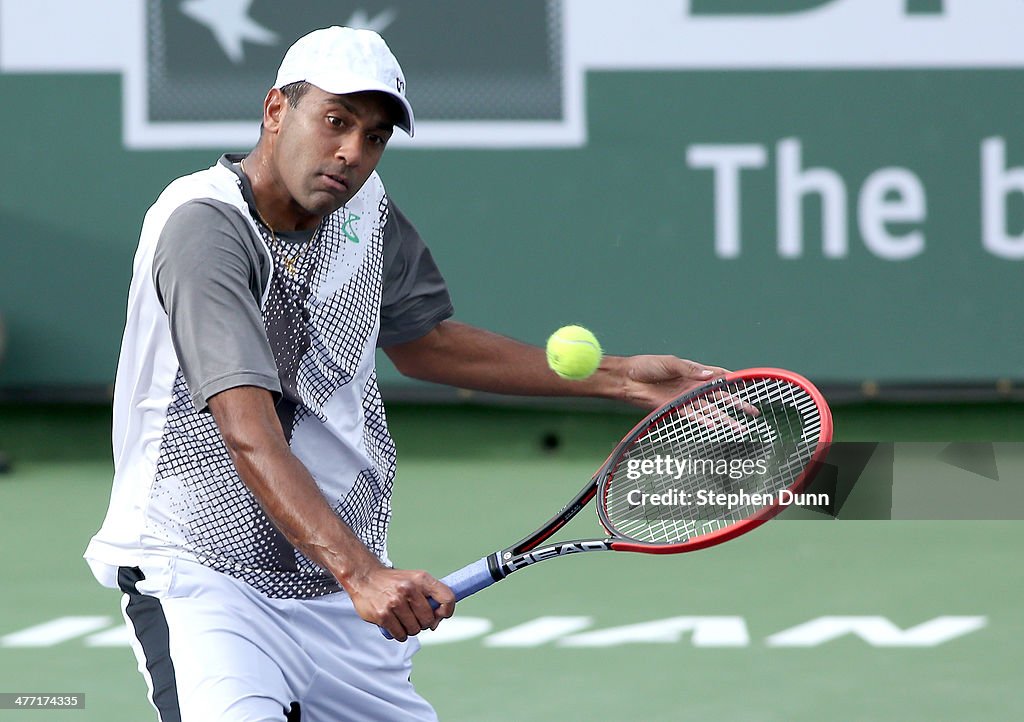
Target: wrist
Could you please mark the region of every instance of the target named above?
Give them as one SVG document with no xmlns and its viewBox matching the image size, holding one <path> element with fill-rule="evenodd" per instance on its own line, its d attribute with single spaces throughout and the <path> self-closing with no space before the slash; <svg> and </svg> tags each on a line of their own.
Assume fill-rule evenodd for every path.
<svg viewBox="0 0 1024 722">
<path fill-rule="evenodd" d="M 617 356 L 603 356 L 597 370 L 590 380 L 593 385 L 590 391 L 590 395 L 611 400 L 620 401 L 627 401 L 627 388 L 628 374 L 626 368 L 626 358 Z"/>
<path fill-rule="evenodd" d="M 346 591 L 351 594 L 354 589 L 358 589 L 374 572 L 384 568 L 383 563 L 363 545 L 357 541 L 343 552 L 330 554 L 326 560 L 328 569 Z"/>
</svg>

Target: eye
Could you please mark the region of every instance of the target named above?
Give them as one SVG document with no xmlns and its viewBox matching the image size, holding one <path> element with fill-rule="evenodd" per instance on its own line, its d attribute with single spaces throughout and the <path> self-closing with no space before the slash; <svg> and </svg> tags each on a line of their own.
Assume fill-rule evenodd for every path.
<svg viewBox="0 0 1024 722">
<path fill-rule="evenodd" d="M 344 127 L 345 123 L 344 119 L 338 116 L 334 115 L 328 115 L 327 118 L 328 123 L 337 128 Z"/>
<path fill-rule="evenodd" d="M 369 136 L 370 143 L 378 147 L 382 147 L 386 145 L 388 139 L 379 135 L 373 134 Z"/>
</svg>

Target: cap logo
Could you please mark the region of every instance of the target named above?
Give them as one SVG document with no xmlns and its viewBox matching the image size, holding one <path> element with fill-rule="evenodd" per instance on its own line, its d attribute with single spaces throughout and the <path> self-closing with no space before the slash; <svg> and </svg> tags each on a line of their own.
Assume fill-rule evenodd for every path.
<svg viewBox="0 0 1024 722">
<path fill-rule="evenodd" d="M 401 77 L 396 77 L 395 83 L 397 88 L 398 92 L 404 95 L 405 93 L 406 84 Z"/>
</svg>

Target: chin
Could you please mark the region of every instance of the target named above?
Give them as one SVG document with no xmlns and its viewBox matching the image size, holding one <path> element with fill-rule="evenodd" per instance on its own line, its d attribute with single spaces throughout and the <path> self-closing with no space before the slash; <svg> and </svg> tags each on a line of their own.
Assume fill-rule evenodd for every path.
<svg viewBox="0 0 1024 722">
<path fill-rule="evenodd" d="M 342 207 L 350 200 L 352 196 L 347 194 L 343 197 L 331 195 L 324 197 L 322 193 L 317 195 L 309 199 L 308 203 L 302 206 L 311 214 L 318 216 L 327 216 Z"/>
</svg>

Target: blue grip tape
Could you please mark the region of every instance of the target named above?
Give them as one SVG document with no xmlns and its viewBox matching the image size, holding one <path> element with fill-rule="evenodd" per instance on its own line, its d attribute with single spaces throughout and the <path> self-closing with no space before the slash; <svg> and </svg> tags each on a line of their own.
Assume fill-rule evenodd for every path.
<svg viewBox="0 0 1024 722">
<path fill-rule="evenodd" d="M 488 568 L 487 558 L 485 557 L 452 573 L 441 579 L 443 583 L 450 587 L 455 594 L 457 602 L 493 584 L 494 580 Z"/>
</svg>

